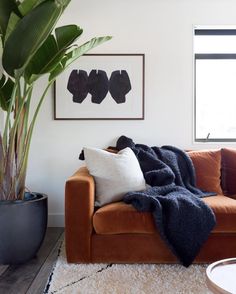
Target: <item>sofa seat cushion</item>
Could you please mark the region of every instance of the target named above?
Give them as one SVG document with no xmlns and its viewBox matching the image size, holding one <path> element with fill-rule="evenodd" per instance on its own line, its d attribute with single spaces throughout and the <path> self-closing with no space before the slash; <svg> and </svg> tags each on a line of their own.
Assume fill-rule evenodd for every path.
<svg viewBox="0 0 236 294">
<path fill-rule="evenodd" d="M 115 202 L 117 203 L 112 203 L 105 206 L 97 210 L 93 217 L 93 223 L 96 234 L 110 234 L 133 233 L 149 233 L 151 234 L 156 232 L 154 221 L 151 213 L 145 212 L 138 212 L 131 204 L 127 204 L 123 202 Z"/>
<path fill-rule="evenodd" d="M 93 224 L 96 234 L 113 234 L 136 233 L 143 233 L 152 234 L 156 232 L 154 221 L 151 213 L 145 212 L 139 212 L 131 205 L 126 204 L 123 202 L 119 202 L 115 203 L 109 204 L 97 210 L 93 217 Z M 210 206 L 213 210 L 216 216 L 217 224 L 213 231 L 216 233 L 223 232 L 227 233 L 236 232 L 236 200 L 222 195 L 213 196 L 204 198 L 203 197 L 203 201 Z"/>
<path fill-rule="evenodd" d="M 204 202 L 210 206 L 213 210 L 216 216 L 216 220 L 217 222 L 216 226 L 213 231 L 216 232 L 225 232 L 229 233 L 232 232 L 236 232 L 236 200 L 226 196 L 220 195 L 216 195 L 218 196 L 215 196 L 203 198 Z"/>
</svg>

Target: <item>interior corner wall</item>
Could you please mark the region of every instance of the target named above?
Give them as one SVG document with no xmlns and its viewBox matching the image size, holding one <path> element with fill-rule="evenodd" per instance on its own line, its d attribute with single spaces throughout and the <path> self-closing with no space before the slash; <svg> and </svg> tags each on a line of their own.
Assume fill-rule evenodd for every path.
<svg viewBox="0 0 236 294">
<path fill-rule="evenodd" d="M 145 76 L 146 80 L 145 91 L 145 121 L 53 121 L 53 96 L 52 91 L 49 93 L 40 113 L 33 139 L 28 171 L 27 186 L 33 191 L 40 191 L 47 194 L 49 198 L 49 225 L 56 226 L 62 226 L 64 222 L 64 187 L 66 179 L 72 174 L 83 164 L 78 160 L 78 156 L 83 146 L 92 146 L 100 148 L 115 144 L 117 138 L 123 134 L 132 137 L 135 141 L 153 145 L 171 144 L 183 148 L 197 149 L 202 148 L 217 147 L 217 145 L 193 144 L 193 25 L 236 25 L 236 1 L 232 0 L 123 0 L 116 1 L 112 0 L 72 0 L 61 20 L 61 24 L 77 23 L 85 30 L 81 42 L 93 37 L 108 34 L 114 36 L 112 40 L 93 50 L 92 53 L 145 53 L 146 61 Z M 42 80 L 34 92 L 35 102 L 46 80 Z"/>
</svg>

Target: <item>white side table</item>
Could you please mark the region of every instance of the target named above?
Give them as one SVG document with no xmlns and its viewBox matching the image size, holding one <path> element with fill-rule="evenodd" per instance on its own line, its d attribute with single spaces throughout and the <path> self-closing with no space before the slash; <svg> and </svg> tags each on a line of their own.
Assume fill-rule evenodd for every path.
<svg viewBox="0 0 236 294">
<path fill-rule="evenodd" d="M 218 294 L 235 294 L 236 292 L 236 258 L 229 258 L 231 259 L 226 259 L 215 262 L 209 265 L 206 270 L 206 274 L 207 278 L 206 277 L 208 287 L 213 293 Z"/>
</svg>

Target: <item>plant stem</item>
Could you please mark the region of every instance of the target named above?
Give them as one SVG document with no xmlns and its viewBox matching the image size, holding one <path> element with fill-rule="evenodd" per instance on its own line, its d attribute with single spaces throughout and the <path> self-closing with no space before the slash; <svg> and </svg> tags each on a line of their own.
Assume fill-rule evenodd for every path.
<svg viewBox="0 0 236 294">
<path fill-rule="evenodd" d="M 55 80 L 54 78 L 53 80 L 49 82 L 42 95 L 37 106 L 31 122 L 29 128 L 27 135 L 25 147 L 24 157 L 22 163 L 21 167 L 19 171 L 19 185 L 21 188 L 20 194 L 20 198 L 22 199 L 24 191 L 23 189 L 25 185 L 26 171 L 28 163 L 29 151 L 32 138 L 32 136 L 35 124 L 38 114 L 43 102 L 46 95 L 49 89 Z"/>
<path fill-rule="evenodd" d="M 30 102 L 32 95 L 33 85 L 32 85 L 27 88 L 27 87 L 24 88 L 23 101 L 23 107 L 17 132 L 17 146 L 19 146 L 19 148 L 17 148 L 17 153 L 21 149 L 25 142 L 25 137 L 27 133 L 27 125 L 29 110 Z"/>
<path fill-rule="evenodd" d="M 16 174 L 17 170 L 17 160 L 18 160 L 17 156 L 19 156 L 18 151 L 17 138 L 18 138 L 22 114 L 24 108 L 25 100 L 24 102 L 25 99 L 20 97 L 20 98 L 21 99 L 17 98 L 20 102 L 18 106 L 17 104 L 17 110 L 16 114 L 14 118 L 12 127 L 9 127 L 6 144 L 7 144 L 6 148 L 5 171 L 5 177 L 7 182 L 6 191 L 7 199 L 12 200 L 17 198 L 16 182 L 17 182 Z M 30 92 L 30 88 L 29 87 L 26 92 L 27 97 L 29 90 Z M 19 89 L 15 91 L 19 94 Z M 10 124 L 10 120 L 9 118 L 9 122 Z M 19 82 L 18 85 L 19 87 Z"/>
<path fill-rule="evenodd" d="M 7 148 L 8 136 L 10 121 L 10 117 L 13 107 L 14 102 L 16 98 L 17 85 L 17 81 L 14 85 L 13 91 L 12 92 L 9 106 L 7 112 L 7 116 L 5 122 L 4 130 L 3 135 L 3 145 L 4 151 L 6 154 Z"/>
</svg>

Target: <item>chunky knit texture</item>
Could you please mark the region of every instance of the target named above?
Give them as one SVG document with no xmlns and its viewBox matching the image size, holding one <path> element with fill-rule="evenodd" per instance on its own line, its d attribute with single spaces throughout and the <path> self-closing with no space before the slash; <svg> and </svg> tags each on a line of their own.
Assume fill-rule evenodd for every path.
<svg viewBox="0 0 236 294">
<path fill-rule="evenodd" d="M 138 159 L 146 181 L 151 187 L 144 191 L 138 192 L 130 192 L 124 197 L 124 202 L 131 204 L 139 211 L 144 212 L 152 212 L 157 229 L 165 242 L 184 266 L 188 267 L 193 261 L 202 246 L 205 242 L 216 223 L 214 213 L 200 198 L 208 196 L 215 195 L 215 193 L 200 191 L 195 185 L 195 172 L 194 167 L 190 158 L 185 152 L 175 147 L 170 146 L 156 147 L 149 147 L 145 145 L 135 144 L 132 139 L 122 136 L 117 140 L 117 149 L 120 150 L 129 146 L 133 151 Z"/>
</svg>

